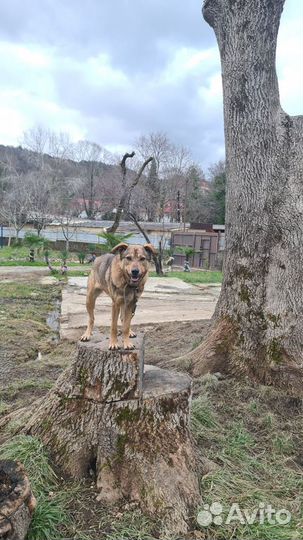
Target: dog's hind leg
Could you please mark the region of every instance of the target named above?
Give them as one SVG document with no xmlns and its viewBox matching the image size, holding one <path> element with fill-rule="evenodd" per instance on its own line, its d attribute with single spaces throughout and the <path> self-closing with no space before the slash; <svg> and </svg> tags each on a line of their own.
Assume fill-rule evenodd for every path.
<svg viewBox="0 0 303 540">
<path fill-rule="evenodd" d="M 85 333 L 81 336 L 80 341 L 89 341 L 93 331 L 94 323 L 94 315 L 95 303 L 97 298 L 101 293 L 103 291 L 95 286 L 95 282 L 93 278 L 89 278 L 88 285 L 87 295 L 86 300 L 86 307 L 88 314 L 88 324 Z"/>
</svg>

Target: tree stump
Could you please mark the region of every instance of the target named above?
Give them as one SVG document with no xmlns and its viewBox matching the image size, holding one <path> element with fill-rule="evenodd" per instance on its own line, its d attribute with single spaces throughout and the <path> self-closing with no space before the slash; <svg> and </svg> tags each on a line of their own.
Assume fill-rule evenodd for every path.
<svg viewBox="0 0 303 540">
<path fill-rule="evenodd" d="M 8 540 L 24 540 L 28 530 L 31 520 L 32 513 L 36 505 L 36 501 L 31 491 L 29 480 L 21 463 L 9 460 L 0 460 L 0 538 L 4 538 Z"/>
<path fill-rule="evenodd" d="M 108 340 L 102 339 L 99 333 L 91 342 L 79 342 L 77 355 L 69 368 L 62 374 L 44 402 L 36 412 L 25 428 L 26 432 L 39 437 L 49 449 L 54 460 L 63 472 L 75 478 L 85 478 L 94 471 L 99 494 L 98 500 L 115 502 L 122 498 L 139 502 L 142 510 L 161 518 L 164 531 L 174 534 L 185 533 L 188 529 L 189 519 L 199 501 L 199 491 L 196 458 L 188 429 L 189 407 L 191 395 L 191 381 L 188 376 L 149 366 L 143 367 L 144 359 L 143 335 L 139 335 L 134 342 L 137 349 L 130 351 L 108 351 Z"/>
</svg>

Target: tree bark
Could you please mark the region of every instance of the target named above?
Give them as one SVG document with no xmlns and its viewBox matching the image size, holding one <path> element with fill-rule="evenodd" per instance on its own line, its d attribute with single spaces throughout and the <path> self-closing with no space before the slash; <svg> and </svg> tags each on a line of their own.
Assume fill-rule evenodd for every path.
<svg viewBox="0 0 303 540">
<path fill-rule="evenodd" d="M 147 365 L 143 374 L 143 345 L 140 337 L 136 340 L 137 351 L 108 351 L 108 341 L 96 335 L 91 342 L 79 344 L 77 357 L 58 380 L 54 388 L 36 411 L 24 429 L 26 433 L 38 436 L 49 449 L 54 460 L 63 472 L 75 478 L 84 478 L 94 471 L 99 492 L 98 500 L 114 502 L 124 497 L 139 502 L 143 510 L 162 519 L 162 534 L 186 534 L 190 517 L 200 499 L 199 494 L 196 457 L 188 430 L 189 405 L 191 393 L 191 382 L 187 375 L 170 372 Z"/>
<path fill-rule="evenodd" d="M 0 486 L 0 538 L 8 540 L 23 540 L 26 536 L 32 517 L 32 513 L 36 506 L 36 499 L 32 493 L 30 484 L 23 465 L 19 462 L 0 459 L 0 477 L 1 481 Z"/>
<path fill-rule="evenodd" d="M 206 0 L 203 9 L 204 18 L 214 29 L 220 50 L 223 84 L 227 179 L 226 234 L 226 248 L 222 289 L 215 313 L 211 332 L 204 344 L 176 363 L 185 362 L 196 376 L 211 370 L 227 371 L 236 374 L 242 373 L 266 384 L 276 384 L 301 395 L 303 386 L 303 278 L 303 117 L 291 117 L 283 111 L 280 104 L 275 62 L 277 36 L 284 0 Z"/>
</svg>

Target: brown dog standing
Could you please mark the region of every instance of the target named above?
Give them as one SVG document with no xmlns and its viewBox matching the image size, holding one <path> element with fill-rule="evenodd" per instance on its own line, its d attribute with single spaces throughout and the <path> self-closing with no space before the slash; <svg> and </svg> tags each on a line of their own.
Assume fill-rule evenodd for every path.
<svg viewBox="0 0 303 540">
<path fill-rule="evenodd" d="M 133 349 L 134 345 L 130 341 L 130 337 L 135 337 L 130 328 L 131 320 L 135 310 L 137 301 L 144 289 L 144 286 L 148 276 L 149 264 L 152 254 L 156 253 L 155 249 L 151 244 L 139 245 L 130 245 L 121 243 L 112 249 L 111 254 L 106 254 L 96 258 L 92 269 L 88 279 L 88 285 L 86 305 L 89 319 L 87 328 L 80 341 L 88 341 L 92 334 L 94 323 L 94 310 L 97 297 L 104 291 L 112 300 L 112 314 L 111 331 L 109 349 L 114 350 L 119 348 L 117 339 L 118 329 L 118 318 L 120 312 L 120 317 L 123 324 L 123 345 L 124 349 Z"/>
</svg>

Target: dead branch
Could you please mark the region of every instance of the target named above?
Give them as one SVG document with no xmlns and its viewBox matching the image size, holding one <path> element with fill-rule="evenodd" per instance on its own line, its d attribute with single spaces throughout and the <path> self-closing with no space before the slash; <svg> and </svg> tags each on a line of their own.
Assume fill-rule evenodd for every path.
<svg viewBox="0 0 303 540">
<path fill-rule="evenodd" d="M 122 214 L 125 209 L 125 207 L 129 205 L 130 198 L 133 190 L 138 183 L 146 167 L 153 159 L 153 156 L 146 159 L 132 182 L 130 185 L 123 184 L 125 181 L 124 170 L 126 176 L 126 167 L 125 163 L 127 158 L 135 156 L 135 152 L 132 152 L 132 154 L 125 154 L 121 162 L 122 174 L 122 184 L 124 185 L 124 190 L 120 199 L 115 218 L 114 223 L 109 227 L 106 230 L 107 233 L 114 233 L 118 228 L 121 218 Z"/>
<path fill-rule="evenodd" d="M 126 175 L 127 171 L 126 166 L 126 160 L 129 158 L 133 158 L 135 154 L 134 150 L 133 152 L 129 153 L 125 153 L 120 163 L 120 164 L 122 171 L 122 182 L 123 188 L 126 184 Z"/>
<path fill-rule="evenodd" d="M 138 229 L 145 239 L 147 243 L 151 243 L 151 242 L 146 232 L 140 224 L 135 215 L 134 213 L 128 212 L 128 216 L 130 219 L 136 225 Z M 152 258 L 154 262 L 157 274 L 159 275 L 163 275 L 162 262 L 161 257 L 161 253 L 158 254 L 160 255 L 152 255 Z"/>
</svg>

